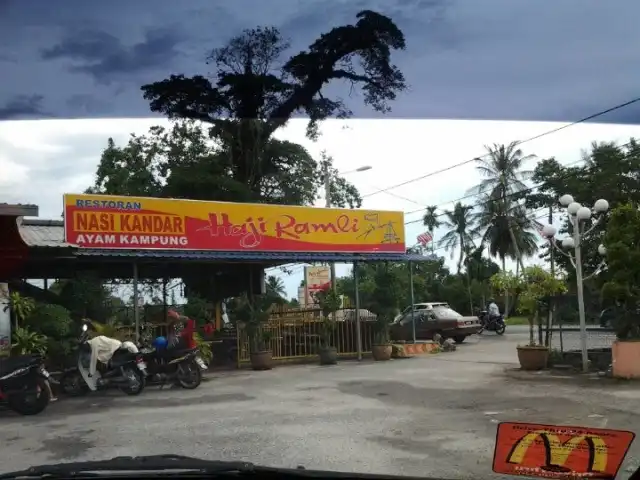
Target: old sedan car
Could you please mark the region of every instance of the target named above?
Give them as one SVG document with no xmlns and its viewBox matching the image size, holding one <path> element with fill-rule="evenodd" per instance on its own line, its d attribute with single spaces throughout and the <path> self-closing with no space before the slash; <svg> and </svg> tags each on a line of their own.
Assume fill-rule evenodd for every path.
<svg viewBox="0 0 640 480">
<path fill-rule="evenodd" d="M 433 302 L 414 304 L 414 311 L 416 335 L 417 340 L 428 340 L 433 339 L 434 334 L 438 333 L 445 338 L 451 338 L 457 343 L 462 343 L 468 335 L 476 334 L 482 329 L 479 319 L 474 316 L 463 316 L 451 308 L 446 302 Z M 391 338 L 395 341 L 413 341 L 412 312 L 411 305 L 402 311 L 394 320 L 390 327 Z"/>
</svg>

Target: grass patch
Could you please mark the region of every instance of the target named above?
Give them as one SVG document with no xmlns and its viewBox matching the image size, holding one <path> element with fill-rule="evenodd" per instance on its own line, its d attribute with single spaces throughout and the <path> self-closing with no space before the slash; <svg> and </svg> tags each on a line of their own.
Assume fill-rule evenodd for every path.
<svg viewBox="0 0 640 480">
<path fill-rule="evenodd" d="M 506 325 L 529 325 L 529 323 L 527 317 L 513 316 L 515 317 L 510 317 L 505 320 Z"/>
</svg>

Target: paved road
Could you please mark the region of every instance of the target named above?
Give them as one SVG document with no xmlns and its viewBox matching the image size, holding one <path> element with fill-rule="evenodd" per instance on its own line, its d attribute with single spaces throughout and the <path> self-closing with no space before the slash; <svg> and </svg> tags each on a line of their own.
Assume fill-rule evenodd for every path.
<svg viewBox="0 0 640 480">
<path fill-rule="evenodd" d="M 5 471 L 47 462 L 110 458 L 121 455 L 175 453 L 215 459 L 244 460 L 276 466 L 306 466 L 310 468 L 456 478 L 492 478 L 491 460 L 497 422 L 509 420 L 631 429 L 640 432 L 639 390 L 629 385 L 606 390 L 600 385 L 579 386 L 571 383 L 527 383 L 505 377 L 504 369 L 515 362 L 515 345 L 526 342 L 526 329 L 514 328 L 501 338 L 489 333 L 469 340 L 456 352 L 375 364 L 371 362 L 344 362 L 335 367 L 303 366 L 282 367 L 269 372 L 236 372 L 216 375 L 195 391 L 147 389 L 141 396 L 132 398 L 116 393 L 60 401 L 35 419 L 0 413 L 1 471 Z M 631 450 L 625 469 L 640 465 L 640 445 Z"/>
</svg>

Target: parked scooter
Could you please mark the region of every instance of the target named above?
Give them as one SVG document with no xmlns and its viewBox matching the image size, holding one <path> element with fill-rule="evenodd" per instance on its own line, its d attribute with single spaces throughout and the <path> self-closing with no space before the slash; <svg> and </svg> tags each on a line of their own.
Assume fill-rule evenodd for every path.
<svg viewBox="0 0 640 480">
<path fill-rule="evenodd" d="M 75 396 L 82 395 L 86 393 L 115 386 L 128 395 L 138 395 L 144 390 L 147 373 L 147 367 L 141 353 L 134 353 L 122 347 L 116 350 L 106 364 L 98 364 L 95 375 L 90 375 L 91 347 L 88 338 L 88 328 L 85 323 L 79 342 L 77 366 L 67 370 L 63 374 L 59 382 L 64 393 Z"/>
<path fill-rule="evenodd" d="M 37 415 L 47 407 L 50 400 L 49 374 L 44 366 L 43 358 L 38 355 L 21 355 L 0 360 L 0 402 L 4 403 L 12 410 L 23 415 Z"/>
<path fill-rule="evenodd" d="M 164 385 L 170 382 L 180 386 L 186 389 L 194 389 L 198 387 L 202 380 L 202 371 L 208 368 L 206 364 L 199 355 L 197 349 L 165 348 L 161 349 L 157 348 L 145 348 L 141 349 L 148 373 L 147 381 L 156 384 Z"/>
<path fill-rule="evenodd" d="M 504 315 L 499 315 L 501 316 L 491 318 L 486 310 L 482 310 L 478 316 L 481 323 L 481 330 L 477 333 L 481 333 L 485 330 L 489 331 L 493 331 L 499 335 L 503 335 L 506 329 L 506 325 L 504 319 Z"/>
</svg>

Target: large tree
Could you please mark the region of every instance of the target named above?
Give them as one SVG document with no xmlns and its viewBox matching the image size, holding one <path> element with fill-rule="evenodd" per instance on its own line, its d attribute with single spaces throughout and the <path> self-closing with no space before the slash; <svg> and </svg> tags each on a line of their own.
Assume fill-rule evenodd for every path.
<svg viewBox="0 0 640 480">
<path fill-rule="evenodd" d="M 609 142 L 600 143 L 594 142 L 589 150 L 583 154 L 582 163 L 564 166 L 552 158 L 539 162 L 534 171 L 532 179 L 537 186 L 535 194 L 527 195 L 526 205 L 530 209 L 537 209 L 551 206 L 554 211 L 565 215 L 564 222 L 558 237 L 563 238 L 571 231 L 565 212 L 559 209 L 558 199 L 565 194 L 570 194 L 579 202 L 586 206 L 593 206 L 596 200 L 603 198 L 608 200 L 612 209 L 628 203 L 640 205 L 640 144 L 632 138 L 628 143 L 621 145 Z M 598 246 L 601 242 L 608 222 L 600 222 L 582 241 L 582 253 L 585 275 L 592 274 L 603 258 L 598 254 Z M 568 282 L 570 286 L 575 285 L 575 270 L 569 263 L 568 258 L 556 254 L 555 259 L 557 265 L 574 278 Z M 592 286 L 595 296 L 599 296 L 599 288 L 608 276 L 605 270 L 602 275 L 595 276 L 591 282 L 587 282 L 587 287 Z"/>
<path fill-rule="evenodd" d="M 209 138 L 203 126 L 197 122 L 187 120 L 175 122 L 170 128 L 152 127 L 147 135 L 132 135 L 127 145 L 119 146 L 110 139 L 99 164 L 94 184 L 88 191 L 95 193 L 225 201 L 248 201 L 247 192 L 248 185 L 235 177 L 228 157 L 217 142 Z M 298 205 L 312 205 L 323 185 L 323 176 L 328 169 L 334 177 L 332 188 L 332 205 L 358 207 L 361 203 L 361 198 L 356 188 L 338 175 L 332 165 L 332 158 L 324 156 L 317 162 L 302 145 L 273 138 L 268 140 L 264 151 L 265 167 L 251 197 L 253 202 Z"/>
<path fill-rule="evenodd" d="M 317 135 L 319 122 L 330 117 L 348 117 L 352 113 L 341 99 L 331 99 L 326 96 L 326 87 L 332 83 L 345 81 L 361 88 L 365 103 L 380 112 L 389 111 L 389 102 L 407 87 L 402 73 L 390 60 L 392 50 L 405 49 L 405 37 L 390 18 L 369 10 L 358 13 L 356 24 L 336 27 L 321 36 L 306 49 L 286 60 L 281 57 L 289 46 L 276 28 L 257 28 L 245 31 L 223 47 L 212 50 L 208 63 L 215 68 L 214 77 L 172 75 L 169 79 L 142 86 L 145 99 L 150 101 L 151 110 L 173 119 L 199 120 L 210 125 L 209 133 L 220 145 L 233 179 L 246 187 L 235 194 L 238 201 L 259 201 L 263 177 L 271 172 L 271 163 L 266 152 L 273 134 L 295 115 L 301 114 L 309 116 L 308 135 Z"/>
<path fill-rule="evenodd" d="M 309 116 L 308 135 L 317 136 L 319 122 L 331 117 L 347 118 L 352 113 L 341 99 L 327 97 L 326 87 L 338 82 L 347 82 L 363 91 L 365 104 L 380 112 L 389 111 L 389 103 L 406 88 L 404 77 L 397 67 L 391 63 L 391 52 L 405 48 L 404 35 L 390 18 L 371 11 L 361 11 L 355 24 L 336 27 L 321 36 L 306 49 L 287 59 L 282 57 L 289 45 L 276 28 L 257 28 L 245 31 L 222 47 L 212 50 L 208 63 L 214 70 L 211 77 L 176 75 L 142 87 L 144 98 L 150 102 L 151 110 L 177 121 L 169 131 L 156 126 L 147 136 L 131 138 L 128 145 L 118 148 L 111 140 L 102 157 L 92 192 L 245 202 L 278 203 L 301 205 L 313 204 L 326 174 L 332 175 L 332 205 L 358 207 L 361 199 L 356 189 L 339 177 L 328 156 L 317 163 L 301 145 L 275 139 L 274 133 L 296 115 Z M 184 281 L 196 293 L 207 295 L 221 290 L 207 280 L 207 272 L 198 271 Z"/>
</svg>

